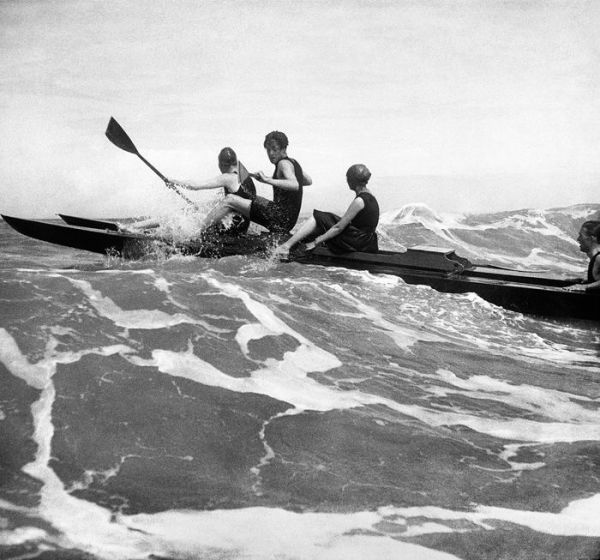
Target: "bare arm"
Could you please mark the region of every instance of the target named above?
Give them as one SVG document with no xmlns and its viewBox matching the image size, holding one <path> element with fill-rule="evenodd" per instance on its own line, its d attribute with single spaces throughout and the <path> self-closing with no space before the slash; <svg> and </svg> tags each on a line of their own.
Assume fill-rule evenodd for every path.
<svg viewBox="0 0 600 560">
<path fill-rule="evenodd" d="M 600 279 L 591 283 L 582 283 L 576 284 L 569 286 L 562 288 L 567 291 L 579 292 L 583 292 L 600 289 Z"/>
<path fill-rule="evenodd" d="M 293 164 L 288 160 L 283 160 L 278 167 L 280 170 L 284 178 L 276 179 L 267 176 L 261 171 L 259 171 L 252 176 L 264 183 L 286 190 L 297 191 L 300 186 L 296 178 Z"/>
<path fill-rule="evenodd" d="M 598 289 L 600 288 L 600 280 L 597 280 L 593 282 L 588 284 L 584 284 L 586 291 Z"/>
<path fill-rule="evenodd" d="M 222 188 L 226 188 L 230 192 L 234 192 L 237 185 L 237 176 L 231 174 L 225 173 L 216 177 L 197 183 L 192 183 L 167 179 L 167 187 L 170 184 L 183 189 L 195 191 L 202 190 Z"/>
<path fill-rule="evenodd" d="M 339 222 L 338 222 L 325 232 L 319 236 L 311 243 L 307 244 L 307 248 L 311 250 L 315 246 L 323 242 L 333 238 L 340 234 L 351 222 L 360 211 L 364 209 L 364 202 L 362 198 L 356 197 L 352 202 Z"/>
<path fill-rule="evenodd" d="M 303 186 L 307 186 L 312 185 L 312 179 L 307 173 L 303 171 Z"/>
<path fill-rule="evenodd" d="M 137 233 L 146 229 L 150 229 L 160 227 L 160 222 L 156 218 L 152 218 L 133 223 L 119 229 L 126 232 L 132 232 Z"/>
<path fill-rule="evenodd" d="M 587 291 L 600 289 L 600 259 L 597 258 L 594 264 L 592 271 L 592 276 L 595 280 L 589 284 L 585 279 L 583 283 L 579 283 L 569 286 L 567 286 L 563 289 L 570 291 Z"/>
</svg>

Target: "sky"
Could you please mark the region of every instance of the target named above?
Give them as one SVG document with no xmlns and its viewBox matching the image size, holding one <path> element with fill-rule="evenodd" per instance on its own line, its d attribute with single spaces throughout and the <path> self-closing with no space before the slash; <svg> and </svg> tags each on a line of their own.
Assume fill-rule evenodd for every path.
<svg viewBox="0 0 600 560">
<path fill-rule="evenodd" d="M 175 179 L 201 180 L 217 174 L 216 157 L 222 147 L 231 145 L 249 170 L 273 171 L 263 148 L 264 134 L 280 129 L 290 137 L 289 155 L 298 159 L 314 180 L 306 190 L 303 212 L 316 208 L 342 212 L 352 199 L 343 176 L 352 163 L 365 163 L 373 174 L 371 185 L 384 211 L 410 204 L 426 204 L 435 211 L 462 213 L 553 207 L 598 201 L 600 177 L 600 1 L 404 0 L 202 0 L 102 0 L 3 0 L 0 4 L 0 212 L 23 217 L 50 217 L 60 212 L 92 217 L 120 217 L 155 214 L 179 207 L 180 201 L 138 158 L 111 145 L 103 134 L 110 117 L 114 116 L 130 136 L 140 153 L 164 174 Z M 272 189 L 264 184 L 258 192 L 269 197 Z"/>
</svg>

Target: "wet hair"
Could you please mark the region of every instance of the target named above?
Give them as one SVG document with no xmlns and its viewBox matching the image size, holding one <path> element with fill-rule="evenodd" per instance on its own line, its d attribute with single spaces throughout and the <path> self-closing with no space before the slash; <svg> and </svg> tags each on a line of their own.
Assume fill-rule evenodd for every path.
<svg viewBox="0 0 600 560">
<path fill-rule="evenodd" d="M 238 162 L 236 153 L 233 149 L 229 147 L 224 147 L 220 152 L 218 156 L 218 161 L 220 166 L 228 167 L 232 166 L 237 165 Z"/>
<path fill-rule="evenodd" d="M 271 142 L 276 142 L 280 149 L 286 149 L 288 145 L 288 139 L 285 133 L 278 131 L 272 131 L 266 135 L 263 146 L 267 149 L 267 145 Z"/>
<path fill-rule="evenodd" d="M 349 185 L 352 187 L 366 186 L 371 177 L 371 173 L 367 167 L 363 164 L 355 164 L 348 168 L 346 173 L 346 177 Z"/>
<path fill-rule="evenodd" d="M 594 238 L 596 242 L 600 243 L 600 221 L 596 220 L 591 220 L 583 223 L 580 229 L 584 234 Z"/>
</svg>

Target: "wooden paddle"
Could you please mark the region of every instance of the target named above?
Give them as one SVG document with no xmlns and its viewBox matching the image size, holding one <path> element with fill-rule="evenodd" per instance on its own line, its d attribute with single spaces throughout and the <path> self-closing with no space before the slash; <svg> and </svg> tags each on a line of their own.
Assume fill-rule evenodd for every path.
<svg viewBox="0 0 600 560">
<path fill-rule="evenodd" d="M 195 203 L 180 192 L 175 186 L 168 182 L 168 179 L 141 155 L 125 131 L 112 116 L 110 119 L 105 133 L 108 139 L 116 146 L 128 152 L 136 155 L 155 173 L 164 181 L 168 188 L 173 190 L 189 204 L 197 208 Z"/>
<path fill-rule="evenodd" d="M 241 161 L 238 160 L 238 167 L 239 179 L 240 183 L 243 183 L 250 174 L 246 168 Z"/>
</svg>

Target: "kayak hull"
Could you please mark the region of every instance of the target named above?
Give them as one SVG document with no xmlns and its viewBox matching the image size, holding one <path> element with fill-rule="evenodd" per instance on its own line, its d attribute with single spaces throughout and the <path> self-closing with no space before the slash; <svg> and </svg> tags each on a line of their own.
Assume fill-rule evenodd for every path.
<svg viewBox="0 0 600 560">
<path fill-rule="evenodd" d="M 600 290 L 587 292 L 573 292 L 565 290 L 575 280 L 562 276 L 483 265 L 476 265 L 457 255 L 453 250 L 434 247 L 411 247 L 405 252 L 351 253 L 337 254 L 324 247 L 319 247 L 310 252 L 295 253 L 291 260 L 303 264 L 339 267 L 395 275 L 409 284 L 427 285 L 440 292 L 453 293 L 475 293 L 488 302 L 512 310 L 527 314 L 599 321 L 600 317 Z M 191 242 L 181 245 L 169 244 L 157 237 L 117 231 L 111 228 L 102 228 L 108 222 L 87 220 L 92 227 L 54 223 L 3 216 L 7 223 L 24 235 L 47 242 L 102 254 L 118 254 L 126 258 L 138 258 L 149 252 L 158 244 L 181 253 L 204 257 L 220 257 L 236 255 L 267 254 L 274 242 L 272 236 L 223 236 L 211 242 Z"/>
<path fill-rule="evenodd" d="M 14 229 L 22 234 L 35 239 L 59 245 L 101 254 L 119 254 L 127 258 L 135 258 L 143 253 L 151 239 L 146 236 L 115 231 L 114 229 L 105 229 L 58 224 L 41 220 L 30 220 L 2 215 L 3 219 Z"/>
<path fill-rule="evenodd" d="M 298 259 L 303 263 L 326 266 L 335 266 L 395 275 L 400 277 L 408 284 L 426 285 L 438 291 L 448 293 L 475 293 L 488 302 L 520 313 L 557 317 L 600 321 L 600 291 L 580 292 L 565 291 L 564 287 L 574 283 L 574 279 L 560 276 L 468 264 L 464 265 L 464 259 L 454 260 L 454 252 L 449 250 L 432 250 L 439 260 L 449 260 L 450 266 L 445 267 L 432 265 L 426 269 L 420 269 L 415 266 L 386 262 L 386 251 L 376 256 L 362 253 L 352 253 L 337 255 L 324 248 L 318 248 Z M 431 261 L 432 248 L 412 247 L 407 252 L 407 260 L 418 261 L 419 255 L 428 252 Z M 454 265 L 454 270 L 449 269 Z"/>
<path fill-rule="evenodd" d="M 3 215 L 1 216 L 12 228 L 26 236 L 46 242 L 105 255 L 118 255 L 125 258 L 140 258 L 159 250 L 210 258 L 216 258 L 244 254 L 254 254 L 266 251 L 273 243 L 273 236 L 223 236 L 209 242 L 191 241 L 184 243 L 178 243 L 156 236 L 119 231 L 118 226 L 114 223 L 60 215 L 63 220 L 88 226 L 55 223 L 43 220 L 32 220 Z M 105 227 L 106 223 L 113 227 Z"/>
</svg>

